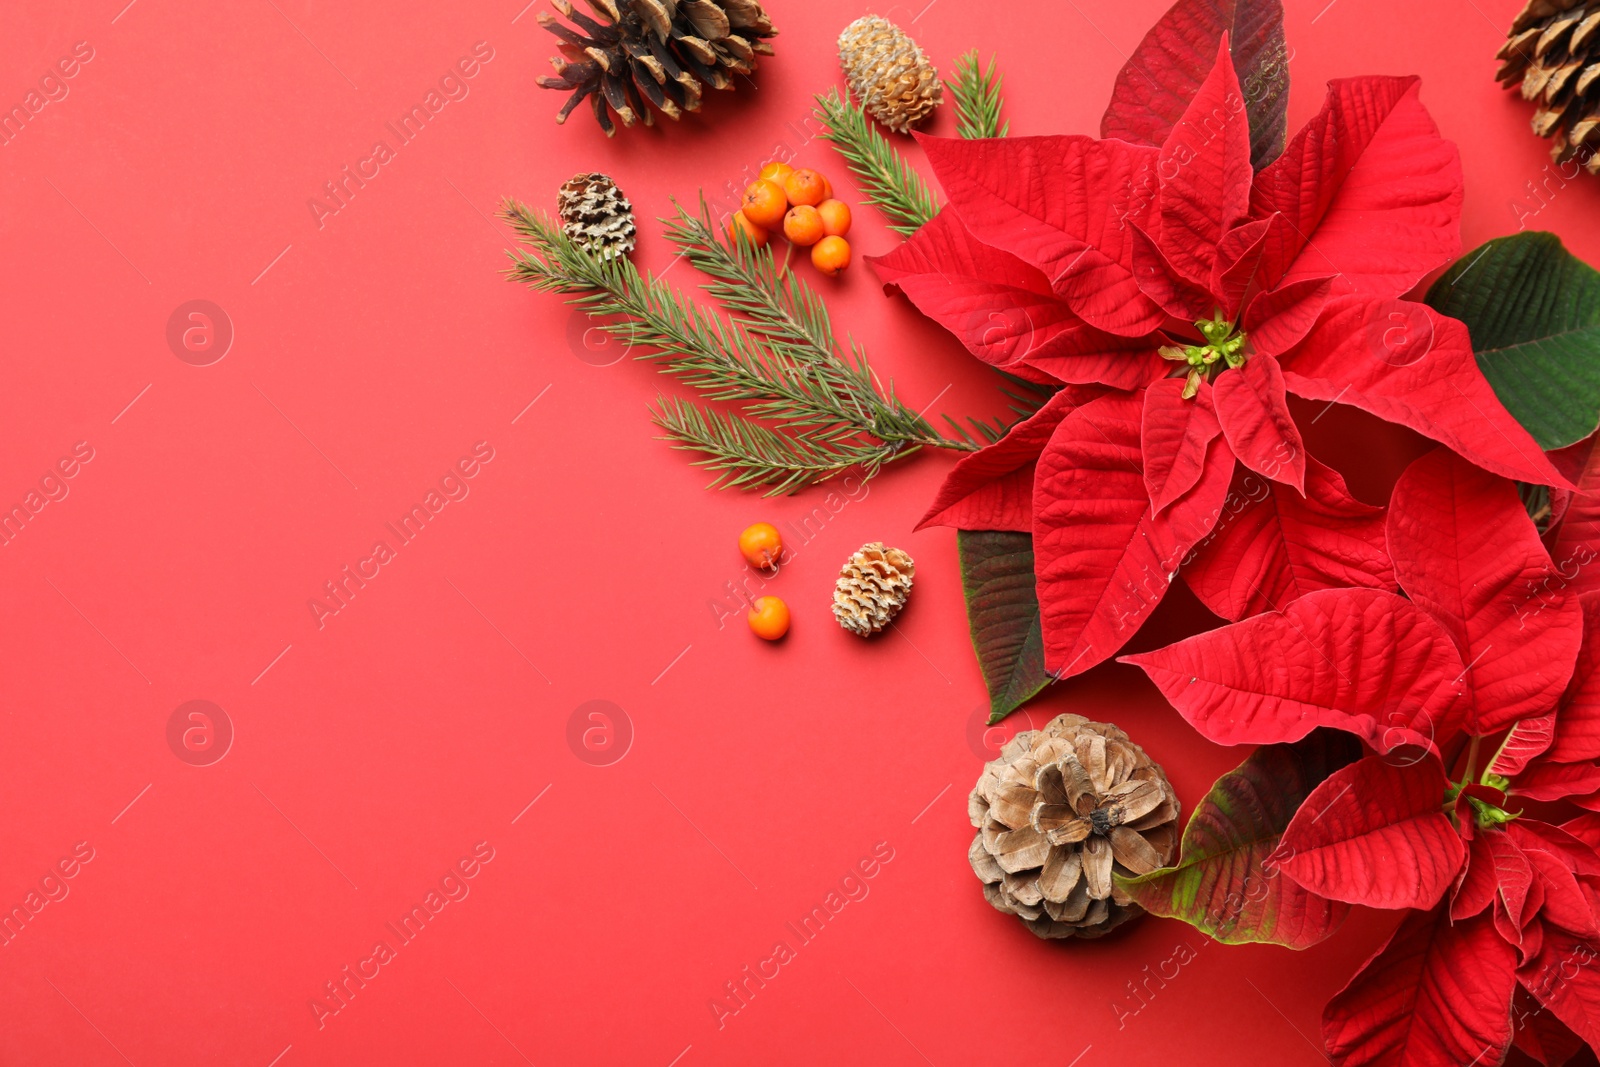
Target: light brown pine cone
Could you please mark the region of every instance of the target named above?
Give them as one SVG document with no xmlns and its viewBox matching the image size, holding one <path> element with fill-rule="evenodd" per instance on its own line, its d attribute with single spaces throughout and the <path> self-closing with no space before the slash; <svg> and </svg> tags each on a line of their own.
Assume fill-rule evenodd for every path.
<svg viewBox="0 0 1600 1067">
<path fill-rule="evenodd" d="M 884 542 L 872 542 L 865 545 L 846 562 L 837 581 L 832 606 L 833 613 L 843 628 L 862 637 L 868 637 L 886 628 L 905 605 L 912 587 L 915 565 L 911 557 L 899 548 L 885 548 Z"/>
</svg>

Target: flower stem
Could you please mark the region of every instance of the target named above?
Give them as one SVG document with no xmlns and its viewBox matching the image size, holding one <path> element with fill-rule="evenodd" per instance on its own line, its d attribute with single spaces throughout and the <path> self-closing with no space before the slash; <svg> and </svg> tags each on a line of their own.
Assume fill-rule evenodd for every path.
<svg viewBox="0 0 1600 1067">
<path fill-rule="evenodd" d="M 1470 783 L 1476 770 L 1476 765 L 1483 737 L 1474 734 L 1471 739 L 1467 754 L 1466 766 L 1462 780 L 1464 784 Z"/>
</svg>

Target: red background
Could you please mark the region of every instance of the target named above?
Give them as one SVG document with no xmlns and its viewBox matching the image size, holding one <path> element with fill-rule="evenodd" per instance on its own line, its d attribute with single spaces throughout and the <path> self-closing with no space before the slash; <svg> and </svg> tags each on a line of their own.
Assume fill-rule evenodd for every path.
<svg viewBox="0 0 1600 1067">
<path fill-rule="evenodd" d="M 504 194 L 549 209 L 558 183 L 579 169 L 614 173 L 645 220 L 637 261 L 660 270 L 670 258 L 652 218 L 786 149 L 855 196 L 840 161 L 805 122 L 811 94 L 837 81 L 833 40 L 860 3 L 771 1 L 782 34 L 756 80 L 675 127 L 600 136 L 585 113 L 558 129 L 559 96 L 535 88 L 552 43 L 521 0 L 323 4 L 305 0 L 67 0 L 0 17 L 0 103 L 9 109 L 82 40 L 94 56 L 0 152 L 5 275 L 0 504 L 18 503 L 81 440 L 95 455 L 1 552 L 0 908 L 18 907 L 79 841 L 95 855 L 0 953 L 0 1063 L 9 1064 L 887 1064 L 1232 1062 L 1243 1040 L 1262 1063 L 1318 1063 L 1320 1008 L 1386 932 L 1390 918 L 1367 914 L 1314 951 L 1216 947 L 1180 923 L 1152 920 L 1105 944 L 1043 943 L 985 904 L 968 866 L 964 796 L 980 770 L 982 689 L 963 614 L 951 531 L 909 532 L 951 458 L 914 457 L 813 527 L 772 587 L 796 612 L 792 635 L 770 647 L 713 606 L 744 574 L 733 539 L 749 521 L 795 522 L 823 502 L 704 492 L 704 476 L 655 438 L 644 407 L 665 380 L 585 332 L 566 307 L 501 280 L 509 234 L 493 215 Z M 1526 132 L 1530 109 L 1492 84 L 1493 54 L 1520 0 L 1290 0 L 1294 128 L 1316 108 L 1330 76 L 1420 72 L 1426 103 L 1466 159 L 1466 247 L 1529 222 L 1600 260 L 1599 183 L 1546 184 L 1546 146 Z M 967 46 L 1000 54 L 1014 133 L 1095 132 L 1115 73 L 1166 0 L 991 6 L 915 0 L 889 10 L 944 68 Z M 912 403 L 955 414 L 999 412 L 993 377 L 859 268 L 823 287 L 836 319 Z M 1165 764 L 1189 809 L 1243 754 L 1201 742 L 1134 671 L 1113 665 L 1058 687 L 1029 711 L 1035 724 L 1067 708 L 1119 722 Z M 918 589 L 897 633 L 866 643 L 841 632 L 826 611 L 831 580 L 848 552 L 874 538 L 915 555 Z M 428 528 L 319 629 L 310 601 L 481 440 L 495 456 Z M 455 100 L 321 226 L 306 202 L 352 165 L 478 41 L 494 52 Z M 320 1027 L 314 999 L 480 841 L 494 850 L 469 887 Z M 1371 422 L 1325 420 L 1312 441 L 1372 499 L 1413 444 L 1390 434 L 1375 466 Z M 194 367 L 167 346 L 168 316 L 193 298 L 220 304 L 236 334 L 221 362 Z M 166 740 L 173 709 L 197 698 L 224 708 L 236 735 L 220 763 L 187 765 Z M 582 763 L 566 741 L 573 709 L 595 698 L 623 708 L 634 740 L 612 766 Z M 785 925 L 810 910 L 881 841 L 894 856 L 813 943 L 800 946 Z M 720 1028 L 709 1002 L 782 938 L 799 951 Z M 1177 594 L 1137 640 L 1149 647 L 1204 621 L 1193 602 Z M 1195 957 L 1142 1004 L 1127 989 L 1183 946 Z M 864 206 L 852 237 L 858 254 L 885 251 L 893 238 Z"/>
</svg>

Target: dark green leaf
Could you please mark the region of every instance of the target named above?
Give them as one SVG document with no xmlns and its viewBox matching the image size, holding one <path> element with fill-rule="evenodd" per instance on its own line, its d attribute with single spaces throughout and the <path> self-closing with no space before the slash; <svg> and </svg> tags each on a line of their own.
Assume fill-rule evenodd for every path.
<svg viewBox="0 0 1600 1067">
<path fill-rule="evenodd" d="M 972 640 L 991 699 L 991 723 L 998 722 L 1041 690 L 1053 679 L 1045 669 L 1039 603 L 1035 592 L 1033 538 L 1027 533 L 1004 531 L 958 531 L 958 546 Z"/>
<path fill-rule="evenodd" d="M 1185 830 L 1179 864 L 1135 878 L 1117 877 L 1117 882 L 1151 913 L 1183 920 L 1222 943 L 1272 943 L 1303 950 L 1332 934 L 1348 915 L 1350 905 L 1317 897 L 1264 863 L 1278 847 L 1283 832 L 1308 794 L 1334 771 L 1361 757 L 1361 746 L 1352 736 L 1323 728 L 1294 743 L 1262 746 L 1236 769 L 1221 777 L 1193 814 Z"/>
<path fill-rule="evenodd" d="M 1569 253 L 1555 234 L 1529 231 L 1492 241 L 1463 258 L 1430 289 L 1425 301 L 1440 312 L 1467 323 L 1479 366 L 1506 408 L 1546 451 L 1564 447 L 1589 436 L 1600 423 L 1600 273 Z"/>
</svg>

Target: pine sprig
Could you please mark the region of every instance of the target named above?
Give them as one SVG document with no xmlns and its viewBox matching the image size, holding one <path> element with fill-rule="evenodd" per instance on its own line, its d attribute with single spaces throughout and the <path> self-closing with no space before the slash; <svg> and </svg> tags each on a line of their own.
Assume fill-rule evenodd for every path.
<svg viewBox="0 0 1600 1067">
<path fill-rule="evenodd" d="M 716 472 L 715 485 L 765 489 L 768 495 L 791 493 L 856 469 L 863 478 L 925 446 L 971 451 L 978 446 L 969 439 L 946 437 L 882 386 L 857 345 L 840 354 L 824 304 L 814 291 L 791 275 L 781 279 L 769 250 L 756 248 L 741 234 L 733 247 L 720 240 L 703 199 L 696 215 L 679 206 L 665 231 L 682 256 L 712 279 L 702 287 L 723 307 L 719 315 L 655 277 L 641 274 L 625 256 L 602 261 L 575 244 L 550 220 L 509 199 L 502 214 L 528 246 L 512 252 L 509 276 L 539 291 L 562 294 L 597 320 L 596 327 L 646 350 L 642 356 L 711 400 L 738 405 L 743 411 L 720 413 L 681 399 L 661 397 L 653 417 L 675 446 L 700 453 L 699 464 Z"/>
<path fill-rule="evenodd" d="M 940 203 L 918 174 L 904 160 L 892 143 L 877 130 L 865 113 L 847 94 L 841 98 L 837 89 L 816 96 L 815 116 L 826 128 L 819 136 L 835 145 L 848 166 L 867 202 L 877 205 L 888 219 L 891 229 L 903 236 L 910 236 L 937 215 Z"/>
<path fill-rule="evenodd" d="M 981 66 L 978 51 L 971 50 L 956 61 L 956 77 L 947 82 L 956 104 L 959 136 L 968 139 L 1003 137 L 1009 133 L 1009 122 L 1002 122 L 1000 117 L 1003 104 L 1001 93 L 1002 79 L 996 71 L 996 59 L 992 54 L 986 69 Z"/>
</svg>

